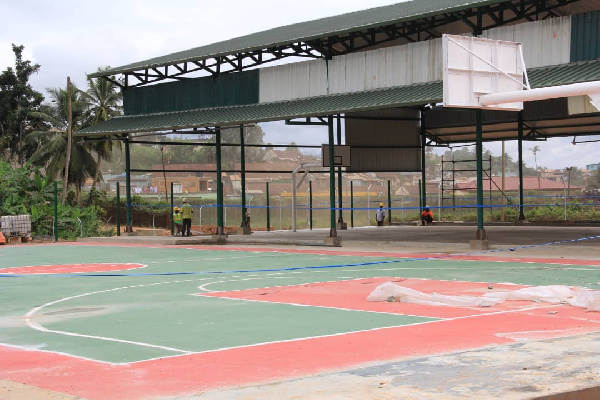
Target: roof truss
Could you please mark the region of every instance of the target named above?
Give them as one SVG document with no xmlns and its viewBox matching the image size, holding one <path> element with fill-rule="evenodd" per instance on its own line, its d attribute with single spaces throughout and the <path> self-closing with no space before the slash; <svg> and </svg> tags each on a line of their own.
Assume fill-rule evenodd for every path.
<svg viewBox="0 0 600 400">
<path fill-rule="evenodd" d="M 228 54 L 217 55 L 203 59 L 176 62 L 125 72 L 123 83 L 110 76 L 102 76 L 120 86 L 131 87 L 141 86 L 164 80 L 181 80 L 189 78 L 191 74 L 203 73 L 214 76 L 225 73 L 237 72 L 275 61 L 291 57 L 319 58 L 326 59 L 379 46 L 394 41 L 417 42 L 441 37 L 440 28 L 452 23 L 461 23 L 474 34 L 479 34 L 485 30 L 512 23 L 520 20 L 535 21 L 558 16 L 558 9 L 581 0 L 514 0 L 486 6 L 422 17 L 414 20 L 381 26 L 371 27 L 349 32 L 342 32 L 320 38 L 294 42 L 264 49 L 246 50 Z"/>
</svg>

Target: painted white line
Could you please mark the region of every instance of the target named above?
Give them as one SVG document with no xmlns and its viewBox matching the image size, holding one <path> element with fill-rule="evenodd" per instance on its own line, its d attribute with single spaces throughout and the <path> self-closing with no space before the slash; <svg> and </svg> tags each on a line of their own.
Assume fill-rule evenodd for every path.
<svg viewBox="0 0 600 400">
<path fill-rule="evenodd" d="M 42 349 L 34 346 L 23 346 L 11 344 L 4 343 L 0 343 L 0 346 L 3 347 L 13 348 L 26 351 L 31 351 L 47 353 L 52 354 L 56 354 L 68 357 L 72 357 L 78 359 L 95 362 L 111 365 L 117 366 L 118 365 L 122 365 L 122 363 L 116 363 L 85 357 L 59 351 L 49 350 Z"/>
<path fill-rule="evenodd" d="M 55 330 L 49 329 L 33 321 L 32 318 L 41 310 L 49 306 L 75 299 L 102 293 L 114 292 L 120 290 L 165 284 L 188 282 L 192 280 L 180 280 L 178 281 L 171 281 L 137 285 L 126 286 L 103 290 L 85 293 L 73 296 L 66 297 L 61 299 L 46 303 L 40 306 L 34 308 L 24 315 L 23 320 L 28 326 L 35 330 L 47 333 L 52 333 L 65 336 L 81 337 L 105 341 L 125 343 L 138 346 L 154 348 L 175 352 L 186 354 L 190 354 L 190 351 L 169 347 L 140 342 L 101 336 L 81 334 L 72 332 Z M 197 280 L 206 280 L 212 278 L 203 278 Z"/>
</svg>

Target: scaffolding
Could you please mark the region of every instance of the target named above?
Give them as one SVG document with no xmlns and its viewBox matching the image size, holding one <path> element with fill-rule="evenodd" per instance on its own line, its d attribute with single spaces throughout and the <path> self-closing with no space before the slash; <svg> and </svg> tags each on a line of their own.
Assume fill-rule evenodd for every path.
<svg viewBox="0 0 600 400">
<path fill-rule="evenodd" d="M 467 163 L 475 163 L 478 161 L 474 159 L 455 160 L 453 154 L 451 160 L 445 160 L 442 155 L 441 165 L 442 169 L 441 174 L 441 207 L 439 211 L 440 217 L 445 206 L 445 201 L 451 201 L 452 207 L 452 219 L 455 220 L 456 204 L 456 191 L 461 189 L 457 189 L 456 184 L 456 177 L 457 173 L 472 172 L 477 172 L 477 169 L 469 168 Z M 489 201 L 490 217 L 493 212 L 492 183 L 493 185 L 492 174 L 492 157 L 490 153 L 489 158 L 482 160 L 482 167 L 484 186 L 485 188 L 485 181 L 487 181 L 489 188 Z M 445 192 L 451 192 L 451 196 L 445 196 Z M 485 163 L 487 163 L 487 168 L 485 168 Z M 450 168 L 446 167 L 450 164 Z M 466 167 L 460 167 L 466 165 Z"/>
</svg>

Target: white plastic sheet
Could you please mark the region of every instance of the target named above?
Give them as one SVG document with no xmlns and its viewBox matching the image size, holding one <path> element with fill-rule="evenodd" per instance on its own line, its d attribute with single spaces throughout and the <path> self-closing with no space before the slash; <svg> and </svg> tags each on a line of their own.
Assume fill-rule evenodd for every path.
<svg viewBox="0 0 600 400">
<path fill-rule="evenodd" d="M 600 311 L 600 291 L 594 291 L 579 287 L 571 287 L 559 285 L 529 287 L 511 291 L 500 291 L 486 293 L 482 296 L 454 296 L 435 293 L 429 294 L 413 289 L 397 285 L 391 282 L 387 282 L 380 285 L 367 297 L 367 301 L 384 301 L 414 303 L 427 305 L 442 306 L 477 307 L 490 307 L 503 302 L 513 300 L 543 302 L 553 304 L 565 303 L 577 307 L 585 308 L 589 311 Z"/>
</svg>

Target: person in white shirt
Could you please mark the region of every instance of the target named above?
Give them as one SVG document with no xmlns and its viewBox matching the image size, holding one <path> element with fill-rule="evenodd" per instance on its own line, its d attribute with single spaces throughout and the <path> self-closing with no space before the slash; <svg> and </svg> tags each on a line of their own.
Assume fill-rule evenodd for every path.
<svg viewBox="0 0 600 400">
<path fill-rule="evenodd" d="M 380 203 L 380 207 L 377 211 L 376 216 L 377 226 L 383 226 L 384 224 L 385 216 L 386 216 L 384 208 L 383 209 L 384 204 L 382 203 Z"/>
</svg>

